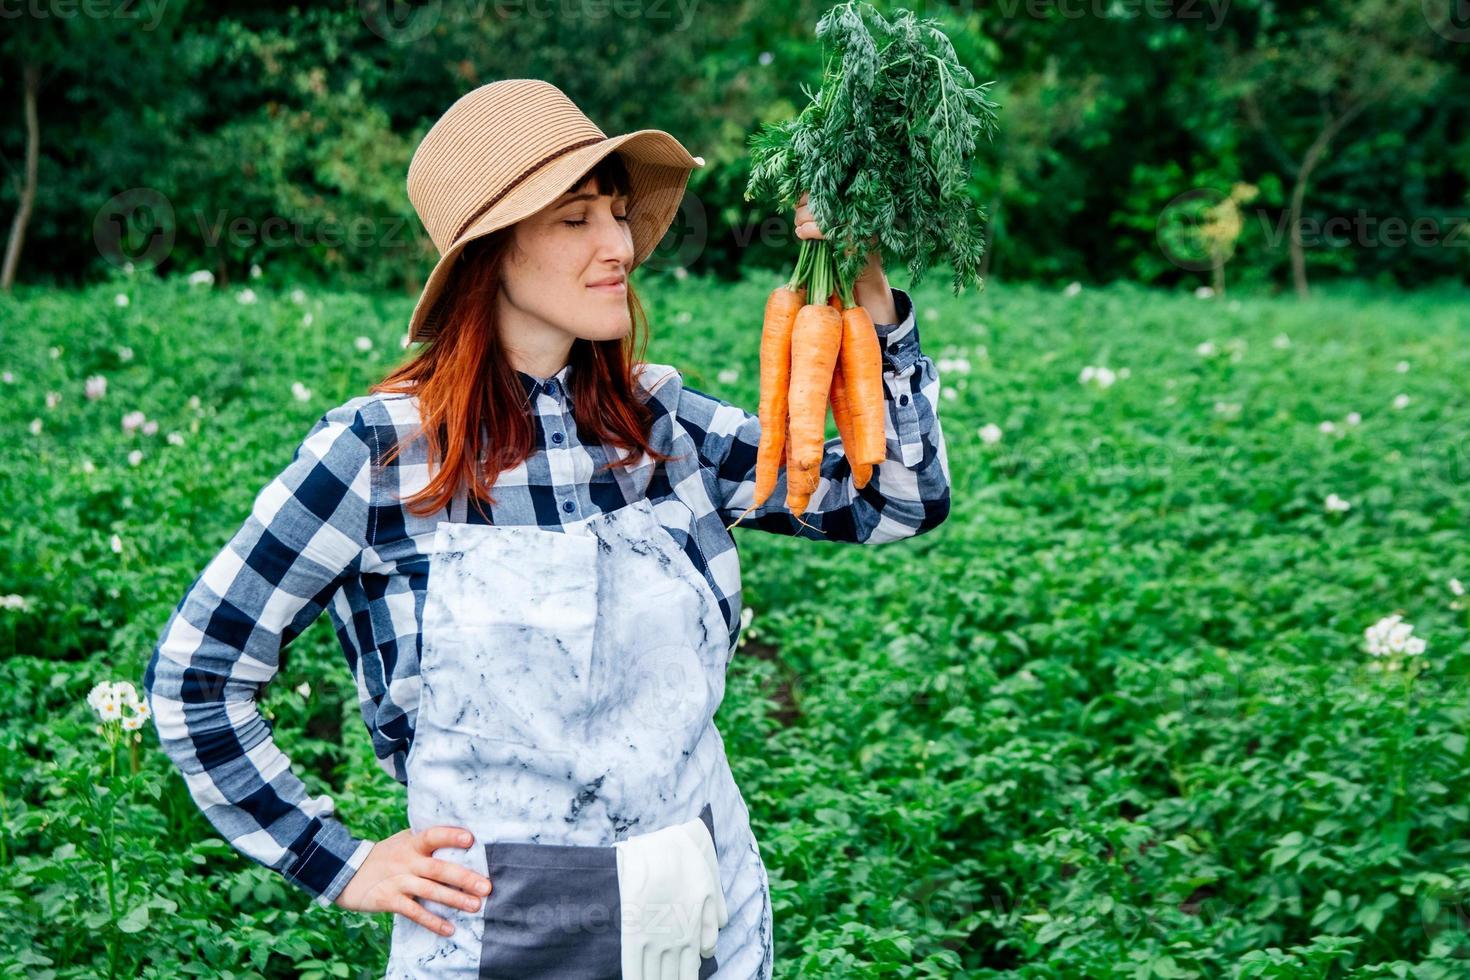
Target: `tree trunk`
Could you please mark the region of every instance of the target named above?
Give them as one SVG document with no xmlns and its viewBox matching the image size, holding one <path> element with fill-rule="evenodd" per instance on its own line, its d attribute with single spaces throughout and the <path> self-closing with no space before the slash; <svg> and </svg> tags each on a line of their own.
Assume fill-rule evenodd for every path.
<svg viewBox="0 0 1470 980">
<path fill-rule="evenodd" d="M 37 192 L 39 151 L 38 93 L 40 86 L 40 66 L 32 61 L 23 64 L 23 107 L 26 129 L 26 151 L 25 174 L 23 182 L 18 180 L 18 208 L 12 222 L 3 262 L 0 266 L 0 291 L 8 293 L 12 290 L 28 223 L 33 210 Z"/>
<path fill-rule="evenodd" d="M 1327 116 L 1323 127 L 1305 153 L 1297 173 L 1291 197 L 1290 212 L 1290 252 L 1294 284 L 1297 295 L 1305 299 L 1309 294 L 1305 264 L 1304 248 L 1301 239 L 1301 221 L 1308 182 L 1332 141 L 1345 125 L 1366 108 L 1367 102 L 1358 102 L 1336 117 Z"/>
</svg>

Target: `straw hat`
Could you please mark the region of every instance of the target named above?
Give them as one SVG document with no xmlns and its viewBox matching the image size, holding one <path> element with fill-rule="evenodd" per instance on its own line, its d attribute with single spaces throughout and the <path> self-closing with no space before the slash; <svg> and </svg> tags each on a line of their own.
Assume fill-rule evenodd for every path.
<svg viewBox="0 0 1470 980">
<path fill-rule="evenodd" d="M 642 263 L 655 248 L 677 214 L 691 169 L 705 164 L 667 132 L 649 128 L 608 138 L 558 87 L 539 79 L 509 79 L 486 84 L 460 97 L 428 131 L 414 153 L 407 174 L 408 196 L 440 255 L 413 312 L 408 333 L 414 342 L 430 340 L 441 327 L 446 285 L 465 244 L 528 217 L 560 197 L 605 156 L 617 150 L 627 161 L 631 183 L 630 224 L 635 250 L 633 268 Z"/>
</svg>

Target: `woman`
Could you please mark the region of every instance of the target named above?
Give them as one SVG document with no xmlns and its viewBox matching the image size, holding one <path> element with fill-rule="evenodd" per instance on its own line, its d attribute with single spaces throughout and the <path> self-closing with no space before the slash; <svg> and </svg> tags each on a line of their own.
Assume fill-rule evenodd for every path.
<svg viewBox="0 0 1470 980">
<path fill-rule="evenodd" d="M 727 527 L 752 501 L 759 417 L 686 385 L 677 369 L 633 357 L 635 297 L 627 279 L 669 228 L 697 159 L 658 129 L 607 138 L 554 86 L 530 79 L 490 83 L 460 98 L 424 137 L 409 168 L 408 194 L 442 255 L 414 311 L 409 335 L 427 346 L 371 392 L 325 413 L 286 469 L 257 496 L 249 519 L 192 585 L 168 621 L 144 679 L 163 747 L 183 770 L 193 797 L 226 840 L 327 905 L 395 913 L 388 976 L 768 978 L 772 970 L 772 918 L 767 874 L 713 717 L 721 702 L 741 612 L 738 556 Z M 928 531 L 948 515 L 949 473 L 936 412 L 937 372 L 920 350 L 910 298 L 888 285 L 875 254 L 856 290 L 883 335 L 889 457 L 858 492 L 838 440 L 831 440 L 803 525 L 785 507 L 785 471 L 768 501 L 736 526 L 871 545 Z M 328 608 L 357 681 L 364 720 L 382 766 L 408 788 L 409 828 L 376 843 L 350 834 L 327 796 L 309 797 L 256 710 L 257 691 L 277 673 L 280 650 Z M 794 215 L 800 238 L 822 237 L 805 204 Z"/>
</svg>

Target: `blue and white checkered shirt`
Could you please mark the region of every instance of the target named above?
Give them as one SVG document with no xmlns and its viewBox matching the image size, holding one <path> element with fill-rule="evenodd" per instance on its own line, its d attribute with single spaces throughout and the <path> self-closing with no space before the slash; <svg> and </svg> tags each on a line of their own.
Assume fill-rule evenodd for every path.
<svg viewBox="0 0 1470 980">
<path fill-rule="evenodd" d="M 245 855 L 275 870 L 326 906 L 332 903 L 372 848 L 335 818 L 329 796 L 310 797 L 258 710 L 257 695 L 278 671 L 280 651 L 327 609 L 357 682 L 361 711 L 381 766 L 403 784 L 418 702 L 421 627 L 432 544 L 439 521 L 484 522 L 462 489 L 445 512 L 418 518 L 399 503 L 423 488 L 430 477 L 424 439 L 411 439 L 419 426 L 415 397 L 401 393 L 354 397 L 316 422 L 284 471 L 258 493 L 248 519 L 196 578 L 170 616 L 145 672 L 144 685 L 163 748 L 181 769 L 192 797 L 222 836 Z M 737 548 L 727 527 L 752 503 L 761 427 L 758 416 L 684 384 L 680 371 L 667 365 L 644 364 L 639 377 L 655 416 L 651 432 L 653 448 L 682 458 L 657 467 L 645 454 L 639 466 L 601 470 L 618 450 L 579 441 L 567 383 L 570 364 L 549 379 L 519 373 L 536 422 L 534 454 L 499 477 L 489 512 L 495 524 L 557 529 L 647 497 L 663 523 L 719 597 L 733 653 L 740 629 L 741 585 Z M 800 525 L 787 508 L 784 467 L 771 497 L 737 526 L 825 540 L 878 544 L 921 534 L 942 522 L 949 512 L 950 478 L 937 410 L 940 379 L 933 361 L 921 352 L 912 301 L 904 290 L 893 290 L 900 323 L 875 325 L 883 341 L 887 456 L 862 490 L 855 490 L 839 438 L 828 440 L 816 490 Z M 400 455 L 384 464 L 383 455 L 402 439 Z"/>
</svg>

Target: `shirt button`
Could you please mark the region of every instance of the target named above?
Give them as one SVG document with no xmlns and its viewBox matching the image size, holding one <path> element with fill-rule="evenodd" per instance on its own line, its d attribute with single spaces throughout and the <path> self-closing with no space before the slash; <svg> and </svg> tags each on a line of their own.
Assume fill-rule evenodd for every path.
<svg viewBox="0 0 1470 980">
<path fill-rule="evenodd" d="M 899 396 L 899 405 L 907 405 L 909 401 L 909 397 L 906 393 Z"/>
<path fill-rule="evenodd" d="M 569 513 L 573 511 L 575 506 L 573 501 L 568 500 L 563 503 L 562 508 L 565 512 Z"/>
<path fill-rule="evenodd" d="M 557 395 L 558 386 L 556 380 L 547 381 L 546 390 L 548 394 L 554 397 Z"/>
<path fill-rule="evenodd" d="M 552 442 L 559 444 L 563 441 L 563 434 L 559 432 L 554 432 L 552 435 Z"/>
</svg>

